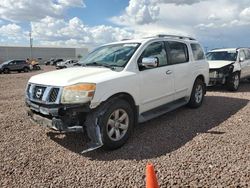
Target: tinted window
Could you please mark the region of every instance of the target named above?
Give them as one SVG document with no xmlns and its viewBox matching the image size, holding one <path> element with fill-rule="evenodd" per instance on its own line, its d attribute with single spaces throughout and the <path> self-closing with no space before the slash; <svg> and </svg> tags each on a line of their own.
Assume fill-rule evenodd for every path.
<svg viewBox="0 0 250 188">
<path fill-rule="evenodd" d="M 188 62 L 189 60 L 188 54 L 188 50 L 186 44 L 179 42 L 174 42 L 170 41 L 168 42 L 169 46 L 169 53 L 171 64 L 175 64 Z"/>
<path fill-rule="evenodd" d="M 141 58 L 150 57 L 154 57 L 158 59 L 159 65 L 157 66 L 163 66 L 167 64 L 167 54 L 165 48 L 165 46 L 163 42 L 155 42 L 151 44 L 145 49 L 140 58 L 141 61 L 143 59 Z"/>
<path fill-rule="evenodd" d="M 16 61 L 16 64 L 24 64 L 25 62 L 26 61 L 18 60 L 20 61 Z"/>
<path fill-rule="evenodd" d="M 194 60 L 201 60 L 205 59 L 205 56 L 203 50 L 199 44 L 191 44 L 192 52 L 193 52 Z"/>
</svg>

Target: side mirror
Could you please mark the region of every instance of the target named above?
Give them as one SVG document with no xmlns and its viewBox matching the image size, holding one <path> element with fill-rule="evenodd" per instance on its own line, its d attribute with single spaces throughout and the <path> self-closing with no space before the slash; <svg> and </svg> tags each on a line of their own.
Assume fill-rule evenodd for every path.
<svg viewBox="0 0 250 188">
<path fill-rule="evenodd" d="M 143 58 L 141 63 L 139 64 L 142 66 L 146 68 L 154 68 L 158 66 L 158 59 L 153 57 L 145 57 L 147 58 Z"/>
<path fill-rule="evenodd" d="M 242 62 L 245 60 L 244 57 L 240 57 L 239 61 Z"/>
</svg>

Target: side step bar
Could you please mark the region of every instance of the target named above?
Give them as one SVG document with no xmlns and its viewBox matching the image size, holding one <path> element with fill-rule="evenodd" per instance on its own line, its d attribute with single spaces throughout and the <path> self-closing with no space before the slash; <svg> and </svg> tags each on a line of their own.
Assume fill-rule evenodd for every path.
<svg viewBox="0 0 250 188">
<path fill-rule="evenodd" d="M 143 113 L 140 116 L 139 114 L 138 122 L 141 123 L 145 122 L 152 119 L 160 116 L 166 113 L 174 110 L 178 108 L 187 104 L 188 103 L 187 98 L 182 98 L 175 101 L 161 106 L 151 110 Z"/>
</svg>

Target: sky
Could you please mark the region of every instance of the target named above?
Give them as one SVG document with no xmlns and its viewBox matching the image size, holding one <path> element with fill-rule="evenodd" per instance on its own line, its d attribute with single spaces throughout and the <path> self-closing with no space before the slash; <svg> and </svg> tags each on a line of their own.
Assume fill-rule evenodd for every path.
<svg viewBox="0 0 250 188">
<path fill-rule="evenodd" d="M 250 47 L 250 0 L 242 0 L 238 1 L 232 0 L 1 0 L 0 5 L 0 45 L 20 45 L 29 46 L 29 34 L 31 31 L 34 46 L 86 47 L 94 47 L 102 44 L 125 39 L 152 36 L 158 34 L 170 34 L 191 36 L 199 40 L 205 49 L 225 47 Z"/>
</svg>

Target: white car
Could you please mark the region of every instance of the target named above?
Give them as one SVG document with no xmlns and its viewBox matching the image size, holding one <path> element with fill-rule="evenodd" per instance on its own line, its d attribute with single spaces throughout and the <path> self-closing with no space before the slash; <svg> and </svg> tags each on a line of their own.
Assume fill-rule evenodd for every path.
<svg viewBox="0 0 250 188">
<path fill-rule="evenodd" d="M 234 91 L 238 90 L 240 82 L 240 79 L 249 79 L 250 77 L 250 49 L 246 48 L 230 48 L 226 49 L 216 49 L 211 51 L 207 53 L 207 58 L 209 63 L 210 75 L 210 80 L 209 85 L 211 86 L 220 84 L 225 85 L 227 86 L 228 90 Z"/>
<path fill-rule="evenodd" d="M 140 39 L 128 40 L 107 44 L 96 49 L 90 53 L 82 63 L 82 67 L 76 67 L 44 73 L 31 77 L 27 85 L 26 94 L 26 103 L 28 107 L 28 114 L 34 121 L 59 131 L 79 131 L 85 128 L 91 141 L 83 153 L 103 146 L 108 149 L 115 149 L 121 147 L 127 140 L 132 132 L 133 128 L 137 122 L 141 123 L 184 105 L 196 108 L 201 105 L 206 91 L 206 87 L 209 81 L 209 67 L 205 57 L 203 49 L 195 39 L 187 37 L 167 35 L 160 35 L 152 37 Z"/>
<path fill-rule="evenodd" d="M 62 62 L 58 62 L 56 65 L 56 68 L 59 69 L 67 68 L 75 66 L 78 62 L 78 60 L 70 59 Z"/>
</svg>

